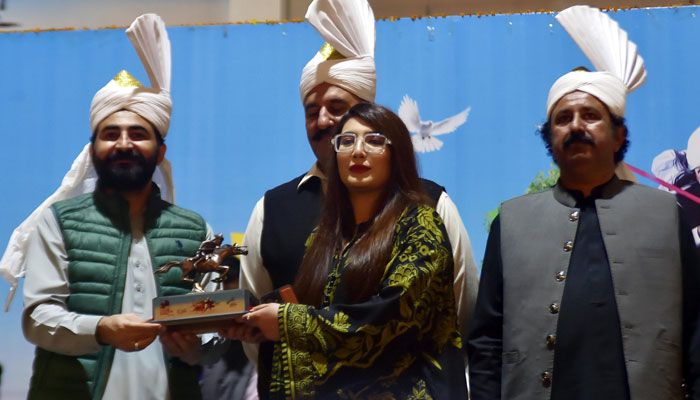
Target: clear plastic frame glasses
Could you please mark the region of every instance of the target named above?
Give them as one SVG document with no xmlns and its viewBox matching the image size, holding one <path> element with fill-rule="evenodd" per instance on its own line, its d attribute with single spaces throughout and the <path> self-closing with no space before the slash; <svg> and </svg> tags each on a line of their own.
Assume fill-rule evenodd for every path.
<svg viewBox="0 0 700 400">
<path fill-rule="evenodd" d="M 371 132 L 359 137 L 363 144 L 364 151 L 368 153 L 381 154 L 385 151 L 387 145 L 392 141 L 382 134 L 374 132 Z M 350 132 L 335 135 L 331 140 L 332 145 L 336 152 L 341 153 L 345 153 L 352 152 L 355 147 L 358 136 L 356 133 Z"/>
</svg>

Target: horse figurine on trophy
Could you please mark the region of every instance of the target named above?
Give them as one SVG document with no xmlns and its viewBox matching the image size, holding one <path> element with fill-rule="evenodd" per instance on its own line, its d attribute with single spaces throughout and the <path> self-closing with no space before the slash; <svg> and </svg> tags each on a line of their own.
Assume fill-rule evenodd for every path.
<svg viewBox="0 0 700 400">
<path fill-rule="evenodd" d="M 179 266 L 182 270 L 181 281 L 188 282 L 194 284 L 192 292 L 204 292 L 200 282 L 205 273 L 215 272 L 220 275 L 211 281 L 219 283 L 224 281 L 229 270 L 228 266 L 222 264 L 228 257 L 241 254 L 248 255 L 247 249 L 236 244 L 230 245 L 221 245 L 223 238 L 223 234 L 217 234 L 213 239 L 202 242 L 196 254 L 181 261 L 171 261 L 159 268 L 153 273 L 167 273 L 173 266 Z"/>
</svg>

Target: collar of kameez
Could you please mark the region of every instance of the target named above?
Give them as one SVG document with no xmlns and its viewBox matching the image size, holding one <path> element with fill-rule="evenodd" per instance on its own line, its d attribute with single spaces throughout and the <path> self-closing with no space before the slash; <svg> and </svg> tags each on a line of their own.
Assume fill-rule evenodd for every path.
<svg viewBox="0 0 700 400">
<path fill-rule="evenodd" d="M 603 199 L 611 199 L 621 192 L 627 187 L 634 184 L 633 182 L 625 181 L 620 179 L 615 175 L 613 175 L 612 179 L 595 189 L 600 189 L 598 197 L 596 198 Z M 577 202 L 577 198 L 573 195 L 571 190 L 563 186 L 560 179 L 552 190 L 555 199 L 560 203 L 565 206 L 573 208 L 576 207 Z"/>
</svg>

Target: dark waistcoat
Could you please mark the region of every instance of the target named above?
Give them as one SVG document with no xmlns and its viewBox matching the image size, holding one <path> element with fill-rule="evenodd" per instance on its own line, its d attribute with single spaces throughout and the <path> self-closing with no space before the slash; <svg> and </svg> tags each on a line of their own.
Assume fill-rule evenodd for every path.
<svg viewBox="0 0 700 400">
<path fill-rule="evenodd" d="M 664 399 L 681 398 L 682 358 L 682 297 L 678 207 L 673 196 L 658 190 L 614 179 L 603 191 L 602 197 L 594 201 L 612 277 L 631 399 Z M 550 399 L 550 389 L 547 375 L 553 372 L 554 349 L 548 343 L 548 335 L 556 335 L 558 308 L 561 304 L 572 247 L 576 243 L 577 217 L 574 198 L 558 185 L 552 190 L 517 198 L 503 203 L 501 210 L 501 250 L 503 265 L 503 340 L 502 399 Z"/>
</svg>

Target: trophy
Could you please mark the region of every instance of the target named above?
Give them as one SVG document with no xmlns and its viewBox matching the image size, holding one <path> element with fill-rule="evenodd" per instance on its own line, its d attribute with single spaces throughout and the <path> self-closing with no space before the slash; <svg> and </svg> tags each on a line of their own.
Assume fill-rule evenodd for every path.
<svg viewBox="0 0 700 400">
<path fill-rule="evenodd" d="M 179 266 L 182 270 L 181 280 L 193 284 L 192 292 L 183 295 L 161 296 L 153 299 L 153 318 L 152 322 L 162 324 L 172 331 L 195 333 L 213 332 L 230 324 L 231 319 L 246 313 L 259 302 L 248 290 L 240 289 L 219 290 L 211 292 L 204 292 L 201 281 L 207 273 L 219 273 L 218 277 L 211 281 L 219 283 L 225 281 L 229 268 L 221 263 L 230 256 L 248 253 L 246 249 L 235 244 L 231 245 L 222 245 L 224 235 L 218 234 L 213 239 L 202 242 L 196 254 L 181 261 L 172 261 L 157 269 L 154 273 L 167 273 L 172 267 Z"/>
</svg>

